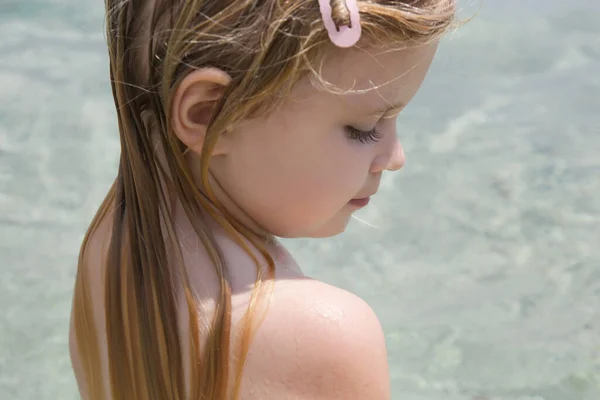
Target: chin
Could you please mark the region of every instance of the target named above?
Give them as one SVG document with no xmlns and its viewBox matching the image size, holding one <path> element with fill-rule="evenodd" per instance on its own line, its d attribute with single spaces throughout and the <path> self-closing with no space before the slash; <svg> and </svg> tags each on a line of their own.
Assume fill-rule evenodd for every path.
<svg viewBox="0 0 600 400">
<path fill-rule="evenodd" d="M 327 238 L 334 237 L 344 232 L 346 230 L 344 229 L 335 231 L 327 232 L 320 232 L 308 235 L 306 238 L 311 238 L 315 239 L 322 238 Z"/>
<path fill-rule="evenodd" d="M 347 223 L 342 226 L 329 226 L 327 227 L 314 232 L 312 232 L 306 237 L 313 238 L 324 238 L 333 237 L 338 235 L 342 233 L 346 230 Z"/>
<path fill-rule="evenodd" d="M 297 233 L 291 232 L 273 233 L 274 236 L 285 239 L 317 238 L 325 238 L 337 236 L 345 231 L 345 225 L 344 227 L 335 229 L 329 227 L 313 231 L 295 232 Z"/>
<path fill-rule="evenodd" d="M 350 217 L 343 218 L 339 216 L 328 221 L 323 225 L 317 228 L 310 229 L 305 231 L 304 235 L 298 235 L 297 238 L 303 237 L 306 238 L 325 238 L 337 236 L 345 231 L 350 219 Z"/>
</svg>

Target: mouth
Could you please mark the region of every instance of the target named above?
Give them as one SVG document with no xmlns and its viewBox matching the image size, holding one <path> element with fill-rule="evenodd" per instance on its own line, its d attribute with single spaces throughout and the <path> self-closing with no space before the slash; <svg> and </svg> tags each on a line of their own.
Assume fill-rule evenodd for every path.
<svg viewBox="0 0 600 400">
<path fill-rule="evenodd" d="M 367 197 L 354 199 L 350 200 L 349 204 L 356 207 L 361 208 L 367 206 L 370 201 L 370 196 Z"/>
</svg>

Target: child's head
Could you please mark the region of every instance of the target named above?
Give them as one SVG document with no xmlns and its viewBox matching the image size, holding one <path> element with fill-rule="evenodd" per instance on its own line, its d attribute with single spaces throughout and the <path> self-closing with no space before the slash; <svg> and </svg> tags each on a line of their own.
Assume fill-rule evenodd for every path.
<svg viewBox="0 0 600 400">
<path fill-rule="evenodd" d="M 351 49 L 341 49 L 331 45 L 317 0 L 267 0 L 263 1 L 193 0 L 109 1 L 109 42 L 111 49 L 112 66 L 128 156 L 155 164 L 155 154 L 164 154 L 171 177 L 181 182 L 179 197 L 192 198 L 196 186 L 215 203 L 224 204 L 229 214 L 252 230 L 288 237 L 333 235 L 342 231 L 356 206 L 347 203 L 352 199 L 368 197 L 377 190 L 382 171 L 399 169 L 403 163 L 403 153 L 396 135 L 395 117 L 416 93 L 432 60 L 437 40 L 453 21 L 453 0 L 359 1 L 362 35 L 360 42 Z M 350 16 L 342 0 L 331 0 L 332 16 L 337 25 L 348 25 Z"/>
</svg>

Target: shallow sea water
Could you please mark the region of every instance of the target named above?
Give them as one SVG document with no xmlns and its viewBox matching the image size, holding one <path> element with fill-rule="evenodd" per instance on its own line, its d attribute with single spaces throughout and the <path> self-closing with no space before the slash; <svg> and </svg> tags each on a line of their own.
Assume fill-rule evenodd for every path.
<svg viewBox="0 0 600 400">
<path fill-rule="evenodd" d="M 286 241 L 307 273 L 357 293 L 371 303 L 383 322 L 388 343 L 394 400 L 600 400 L 600 51 L 600 3 L 593 1 L 504 0 L 500 2 L 485 1 L 478 17 L 445 40 L 423 89 L 398 120 L 408 162 L 400 173 L 386 176 L 379 194 L 358 216 L 377 228 L 353 220 L 346 234 L 332 239 Z M 0 354 L 0 399 L 78 399 L 67 350 L 67 330 L 76 258 L 83 232 L 113 178 L 119 150 L 102 27 L 102 2 L 66 0 L 0 0 Z"/>
</svg>

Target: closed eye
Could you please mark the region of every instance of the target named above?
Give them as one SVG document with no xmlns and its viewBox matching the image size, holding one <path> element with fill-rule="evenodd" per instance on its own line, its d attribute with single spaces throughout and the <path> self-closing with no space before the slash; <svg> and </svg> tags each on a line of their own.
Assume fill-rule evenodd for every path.
<svg viewBox="0 0 600 400">
<path fill-rule="evenodd" d="M 368 131 L 360 130 L 351 126 L 346 126 L 345 129 L 348 136 L 352 140 L 356 140 L 364 144 L 376 143 L 382 138 L 383 134 L 374 128 Z"/>
</svg>

